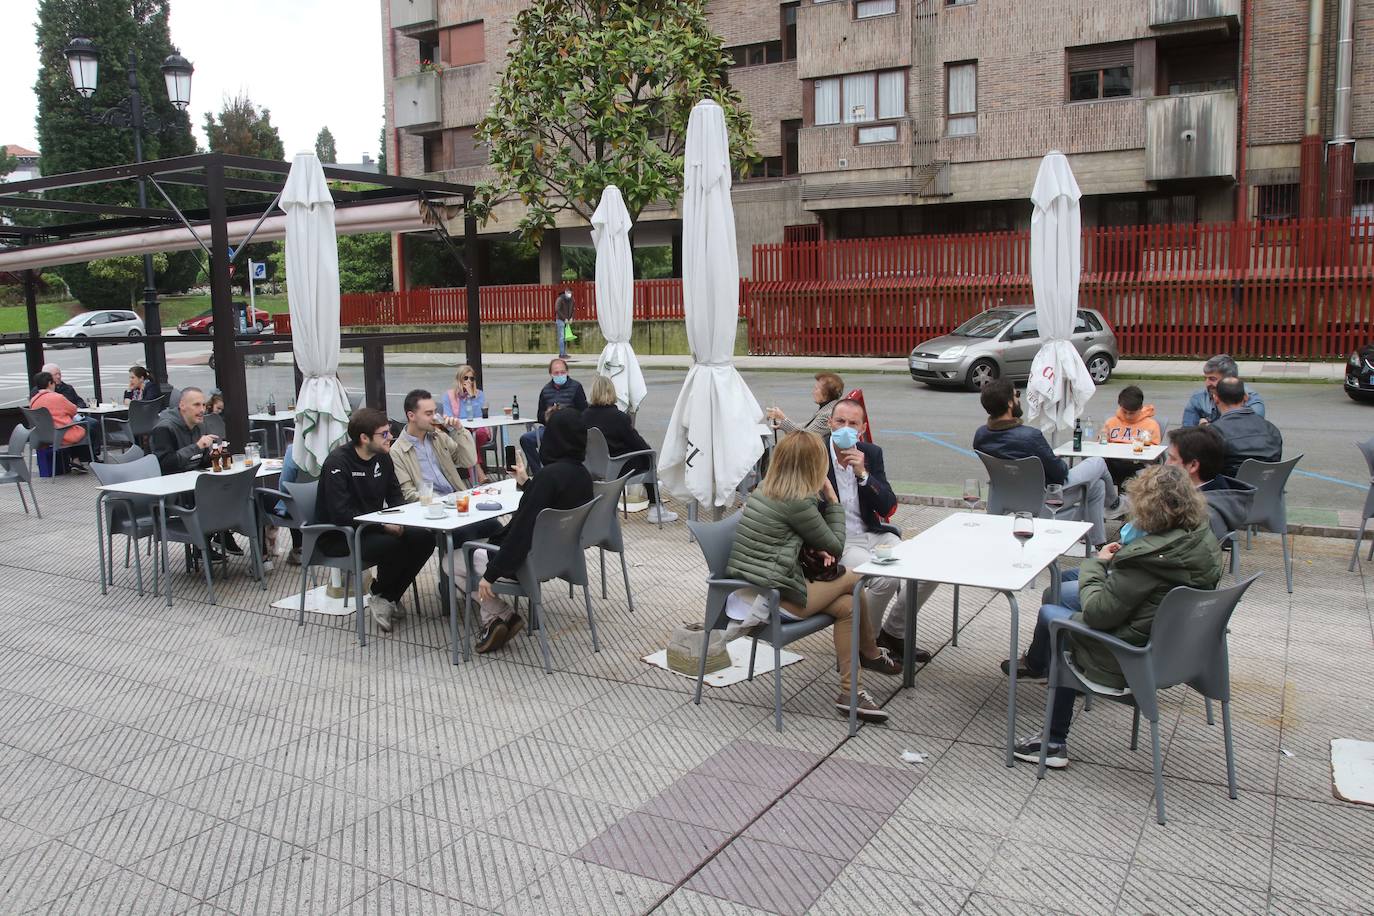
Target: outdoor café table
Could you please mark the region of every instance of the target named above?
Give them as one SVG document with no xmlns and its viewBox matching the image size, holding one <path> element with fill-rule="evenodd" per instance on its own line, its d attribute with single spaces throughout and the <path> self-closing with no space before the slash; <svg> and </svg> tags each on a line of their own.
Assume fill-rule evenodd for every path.
<svg viewBox="0 0 1374 916">
<path fill-rule="evenodd" d="M 1136 453 L 1132 444 L 1126 443 L 1108 443 L 1104 444 L 1094 441 L 1084 441 L 1079 449 L 1075 450 L 1070 440 L 1053 449 L 1056 455 L 1067 459 L 1072 463 L 1082 458 L 1097 457 L 1147 463 L 1156 462 L 1167 450 L 1167 446 L 1160 444 L 1145 446 L 1142 452 Z"/>
<path fill-rule="evenodd" d="M 101 434 L 102 450 L 108 453 L 108 436 L 106 428 L 106 418 L 111 415 L 117 415 L 127 418 L 128 406 L 110 403 L 102 403 L 88 406 L 79 410 L 80 414 L 98 419 Z"/>
<path fill-rule="evenodd" d="M 504 453 L 506 442 L 506 428 L 510 426 L 522 426 L 527 428 L 539 425 L 539 420 L 532 418 L 515 419 L 509 416 L 502 415 L 486 418 L 464 419 L 460 421 L 463 427 L 471 432 L 481 428 L 489 428 L 494 430 L 497 438 L 498 462 L 505 462 Z"/>
<path fill-rule="evenodd" d="M 455 534 L 467 527 L 514 513 L 519 506 L 521 494 L 513 477 L 495 483 L 449 495 L 434 501 L 444 506 L 444 515 L 432 519 L 418 501 L 357 516 L 357 535 L 359 539 L 367 526 L 389 524 L 433 532 L 443 553 L 449 580 L 448 595 L 452 664 L 459 664 L 458 620 L 454 568 Z M 469 513 L 458 515 L 454 502 L 456 496 L 467 494 L 470 500 Z M 479 510 L 477 504 L 486 501 L 500 501 L 501 509 Z M 359 624 L 360 642 L 365 645 L 365 625 Z M 464 639 L 464 659 L 471 659 Z"/>
<path fill-rule="evenodd" d="M 916 603 L 917 583 L 923 582 L 996 590 L 1006 596 L 1011 610 L 1009 658 L 1013 660 L 1009 670 L 1006 766 L 1013 766 L 1016 686 L 1016 661 L 1019 657 L 1019 609 L 1015 594 L 1032 582 L 1047 566 L 1058 580 L 1058 558 L 1086 534 L 1091 524 L 1063 519 L 1033 519 L 1034 535 L 1024 546 L 1025 569 L 1012 566 L 1021 559 L 1022 547 L 1012 535 L 1013 517 L 957 511 L 914 537 L 893 546 L 893 562 L 884 565 L 870 560 L 853 569 L 861 577 L 854 590 L 855 608 L 859 607 L 859 591 L 869 576 L 909 580 L 904 592 L 906 621 L 902 687 L 913 687 L 917 610 Z M 852 671 L 857 675 L 859 667 L 859 613 L 853 614 Z M 857 733 L 857 676 L 851 678 L 850 735 Z"/>
<path fill-rule="evenodd" d="M 249 415 L 250 428 L 266 428 L 270 434 L 270 440 L 275 446 L 273 454 L 279 456 L 284 454 L 282 426 L 294 424 L 295 420 L 294 411 L 273 414 L 265 413 L 254 413 Z"/>
<path fill-rule="evenodd" d="M 103 525 L 102 501 L 109 495 L 140 496 L 158 498 L 157 528 L 162 569 L 166 574 L 168 561 L 165 533 L 166 504 L 169 497 L 194 492 L 197 480 L 201 475 L 216 472 L 206 471 L 190 471 L 99 486 L 96 505 L 101 572 L 101 594 L 106 595 L 107 582 L 105 576 L 105 535 Z M 282 462 L 278 460 L 259 461 L 257 475 L 258 479 L 280 474 Z M 157 564 L 155 560 L 154 573 L 154 594 L 157 593 L 158 581 Z M 172 604 L 170 583 L 165 590 L 167 606 Z"/>
</svg>

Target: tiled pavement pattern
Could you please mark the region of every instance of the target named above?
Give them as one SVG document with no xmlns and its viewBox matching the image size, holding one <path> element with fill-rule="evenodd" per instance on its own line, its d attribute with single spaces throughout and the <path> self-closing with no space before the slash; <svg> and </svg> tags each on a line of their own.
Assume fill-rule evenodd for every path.
<svg viewBox="0 0 1374 916">
<path fill-rule="evenodd" d="M 627 613 L 613 564 L 609 600 L 594 599 L 604 649 L 593 654 L 579 603 L 550 590 L 555 674 L 546 676 L 528 634 L 504 654 L 451 668 L 432 597 L 424 615 L 358 649 L 349 618 L 296 623 L 268 605 L 299 580 L 282 564 L 263 593 L 237 566 L 216 607 L 205 604 L 201 582 L 177 572 L 174 608 L 135 594 L 127 571 L 104 599 L 96 581 L 92 481 L 39 481 L 44 520 L 24 516 L 10 490 L 0 494 L 0 913 L 730 913 L 1082 912 L 1337 913 L 1374 911 L 1374 810 L 1335 802 L 1329 784 L 1328 739 L 1374 736 L 1374 646 L 1365 580 L 1344 570 L 1349 543 L 1301 539 L 1296 546 L 1296 595 L 1285 594 L 1275 538 L 1263 535 L 1243 563 L 1266 571 L 1233 620 L 1232 651 L 1240 799 L 1226 798 L 1220 727 L 1207 727 L 1198 697 L 1171 690 L 1164 714 L 1169 825 L 1154 824 L 1148 754 L 1129 752 L 1127 711 L 1101 702 L 1074 727 L 1070 768 L 1037 783 L 1032 766 L 1001 766 L 1004 682 L 996 668 L 1007 643 L 1005 602 L 967 594 L 959 648 L 949 648 L 949 595 L 940 592 L 922 617 L 919 642 L 939 652 L 911 690 L 893 698 L 894 680 L 868 677 L 894 718 L 851 739 L 829 706 L 837 691 L 828 634 L 801 644 L 806 660 L 785 670 L 786 732 L 772 729 L 770 679 L 714 691 L 694 707 L 688 681 L 642 664 L 676 622 L 699 618 L 702 566 L 681 522 L 662 531 L 633 518 L 628 525 L 637 613 Z M 1022 692 L 1020 733 L 1037 730 L 1045 691 L 1030 684 Z M 897 521 L 919 531 L 947 510 L 904 507 Z M 899 763 L 904 748 L 932 754 L 924 766 Z M 1039 598 L 1024 594 L 1023 645 Z"/>
</svg>

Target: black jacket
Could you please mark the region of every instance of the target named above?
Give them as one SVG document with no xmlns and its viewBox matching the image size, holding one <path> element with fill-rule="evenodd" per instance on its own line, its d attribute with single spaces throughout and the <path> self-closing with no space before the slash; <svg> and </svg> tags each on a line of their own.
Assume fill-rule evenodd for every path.
<svg viewBox="0 0 1374 916">
<path fill-rule="evenodd" d="M 595 428 L 601 431 L 606 440 L 609 454 L 614 457 L 633 452 L 651 449 L 650 445 L 642 438 L 634 427 L 629 416 L 614 405 L 590 406 L 581 412 L 587 428 Z"/>
<path fill-rule="evenodd" d="M 1240 407 L 1223 413 L 1211 423 L 1211 428 L 1221 436 L 1225 447 L 1224 474 L 1233 478 L 1245 460 L 1252 458 L 1268 462 L 1277 462 L 1282 459 L 1283 443 L 1282 436 L 1277 427 L 1249 407 Z"/>
<path fill-rule="evenodd" d="M 402 505 L 404 501 L 392 460 L 388 454 L 380 453 L 369 459 L 360 458 L 352 444 L 347 442 L 332 450 L 322 466 L 317 501 L 317 515 L 323 523 L 355 528 L 357 516 L 377 511 L 385 507 Z"/>
<path fill-rule="evenodd" d="M 159 413 L 159 418 L 151 433 L 152 447 L 164 475 L 192 470 L 200 470 L 209 466 L 209 450 L 200 448 L 196 443 L 205 433 L 201 426 L 188 427 L 176 406 L 171 406 Z"/>
<path fill-rule="evenodd" d="M 555 302 L 555 318 L 564 321 L 570 321 L 574 318 L 575 306 L 574 298 L 566 293 L 560 293 Z"/>
<path fill-rule="evenodd" d="M 513 577 L 530 552 L 537 516 L 545 508 L 568 509 L 584 505 L 593 498 L 592 478 L 584 465 L 586 442 L 586 426 L 579 411 L 557 411 L 545 428 L 539 451 L 542 468 L 525 484 L 519 507 L 506 526 L 489 539 L 501 548 L 490 560 L 483 578 L 489 582 Z"/>
<path fill-rule="evenodd" d="M 877 445 L 859 441 L 856 446 L 863 456 L 868 477 L 866 484 L 857 486 L 859 513 L 866 530 L 872 533 L 882 531 L 882 526 L 894 513 L 898 504 L 895 494 L 886 478 L 882 449 Z M 835 470 L 834 459 L 830 457 L 827 474 L 831 485 L 839 491 Z M 831 440 L 825 436 L 826 455 L 831 456 Z"/>
<path fill-rule="evenodd" d="M 83 398 L 79 396 L 73 386 L 65 382 L 60 382 L 55 387 L 56 392 L 63 395 L 69 401 L 79 408 L 85 408 L 89 405 Z"/>
<path fill-rule="evenodd" d="M 1219 540 L 1229 532 L 1241 530 L 1249 516 L 1257 489 L 1252 485 L 1231 477 L 1219 475 L 1198 488 L 1207 503 L 1212 531 Z"/>
<path fill-rule="evenodd" d="M 550 380 L 541 391 L 538 397 L 536 419 L 540 422 L 546 422 L 548 408 L 555 403 L 564 408 L 572 408 L 580 411 L 586 409 L 588 404 L 583 387 L 576 380 L 569 377 L 564 386 L 557 386 Z"/>
<path fill-rule="evenodd" d="M 973 441 L 973 449 L 1001 459 L 1016 459 L 1034 456 L 1040 459 L 1047 484 L 1065 484 L 1068 474 L 1068 467 L 1064 460 L 1055 454 L 1043 434 L 1038 429 L 1023 425 L 1020 419 L 1008 420 L 992 420 L 976 432 Z"/>
<path fill-rule="evenodd" d="M 135 392 L 131 389 L 125 390 L 124 397 L 127 400 L 133 400 L 152 401 L 162 396 L 161 390 L 157 382 L 150 378 L 144 382 L 139 398 L 134 398 Z"/>
</svg>

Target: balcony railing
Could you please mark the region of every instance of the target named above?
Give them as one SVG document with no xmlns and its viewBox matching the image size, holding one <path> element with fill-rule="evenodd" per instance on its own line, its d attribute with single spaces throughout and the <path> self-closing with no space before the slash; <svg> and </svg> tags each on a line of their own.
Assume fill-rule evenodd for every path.
<svg viewBox="0 0 1374 916">
<path fill-rule="evenodd" d="M 440 127 L 442 115 L 441 73 L 433 71 L 422 71 L 411 75 L 396 78 L 393 83 L 395 123 L 397 127 L 417 131 L 431 130 Z"/>
<path fill-rule="evenodd" d="M 1150 0 L 1149 12 L 1150 16 L 1149 23 L 1151 27 L 1160 28 L 1207 20 L 1230 18 L 1238 21 L 1241 15 L 1241 0 Z"/>
<path fill-rule="evenodd" d="M 1158 97 L 1146 101 L 1146 180 L 1154 181 L 1185 178 L 1234 177 L 1236 173 L 1237 99 L 1233 90 Z"/>
<path fill-rule="evenodd" d="M 390 0 L 390 20 L 393 28 L 408 32 L 434 28 L 437 24 L 437 12 L 438 0 Z"/>
</svg>

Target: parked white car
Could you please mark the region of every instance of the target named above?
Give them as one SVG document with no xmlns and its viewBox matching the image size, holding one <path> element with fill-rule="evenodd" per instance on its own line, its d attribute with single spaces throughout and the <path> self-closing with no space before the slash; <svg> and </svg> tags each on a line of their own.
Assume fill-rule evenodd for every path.
<svg viewBox="0 0 1374 916">
<path fill-rule="evenodd" d="M 135 312 L 127 310 L 103 310 L 80 313 L 61 325 L 48 331 L 45 336 L 60 338 L 111 337 L 140 338 L 145 334 L 144 322 Z"/>
</svg>

